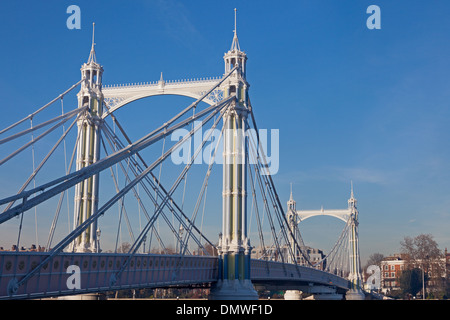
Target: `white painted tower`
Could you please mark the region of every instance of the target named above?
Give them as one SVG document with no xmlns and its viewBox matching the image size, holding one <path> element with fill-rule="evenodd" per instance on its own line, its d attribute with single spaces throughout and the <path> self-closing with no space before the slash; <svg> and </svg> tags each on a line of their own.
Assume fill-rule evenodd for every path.
<svg viewBox="0 0 450 320">
<path fill-rule="evenodd" d="M 100 159 L 100 144 L 101 136 L 100 125 L 102 120 L 103 106 L 102 81 L 103 68 L 96 60 L 94 36 L 94 28 L 93 30 L 92 45 L 88 61 L 81 66 L 81 75 L 83 80 L 80 91 L 77 96 L 78 98 L 78 108 L 88 106 L 87 110 L 81 115 L 77 123 L 78 129 L 77 154 L 76 170 L 79 170 L 96 162 Z M 74 210 L 74 228 L 80 225 L 97 211 L 98 205 L 99 175 L 97 174 L 76 185 L 75 189 Z M 74 242 L 70 249 L 76 252 L 99 252 L 99 246 L 97 224 L 96 219 Z"/>
<path fill-rule="evenodd" d="M 359 244 L 358 229 L 358 218 L 357 201 L 354 197 L 353 189 L 353 185 L 352 183 L 351 192 L 351 196 L 348 202 L 348 209 L 350 213 L 351 217 L 351 225 L 349 241 L 349 254 L 350 266 L 349 279 L 351 283 L 351 289 L 347 291 L 346 296 L 346 300 L 364 300 L 365 296 L 361 290 L 362 282 L 362 277 L 360 272 L 361 268 L 360 263 Z"/>
<path fill-rule="evenodd" d="M 233 73 L 222 85 L 223 92 L 225 98 L 236 94 L 236 99 L 231 106 L 222 115 L 225 128 L 224 132 L 223 155 L 223 227 L 219 242 L 219 280 L 211 292 L 210 299 L 223 300 L 251 300 L 258 299 L 257 293 L 254 289 L 250 279 L 250 260 L 251 250 L 250 241 L 247 235 L 247 180 L 246 159 L 247 149 L 245 133 L 245 123 L 249 112 L 248 95 L 249 85 L 246 80 L 246 66 L 247 56 L 240 48 L 236 30 L 236 8 L 235 11 L 235 25 L 233 41 L 230 50 L 224 55 L 225 69 L 225 75 L 237 65 L 237 69 Z"/>
</svg>

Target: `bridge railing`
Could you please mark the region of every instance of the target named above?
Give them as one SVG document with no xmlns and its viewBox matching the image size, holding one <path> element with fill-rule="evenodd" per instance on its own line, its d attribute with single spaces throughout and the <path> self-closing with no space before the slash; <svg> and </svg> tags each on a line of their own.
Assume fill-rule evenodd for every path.
<svg viewBox="0 0 450 320">
<path fill-rule="evenodd" d="M 88 293 L 137 288 L 150 288 L 211 283 L 216 282 L 218 278 L 218 258 L 213 256 L 192 256 L 145 254 L 138 254 L 134 256 L 115 284 L 111 285 L 111 277 L 117 273 L 127 258 L 127 254 L 101 253 L 84 254 L 80 253 L 62 253 L 56 256 L 40 269 L 37 273 L 21 286 L 11 295 L 13 286 L 50 254 L 39 252 L 14 252 L 2 251 L 0 255 L 0 299 L 27 299 Z M 252 259 L 251 264 L 251 280 L 260 283 L 268 282 L 272 283 L 276 282 L 302 285 L 310 283 L 347 288 L 349 284 L 348 280 L 317 269 L 278 262 Z"/>
<path fill-rule="evenodd" d="M 117 273 L 126 259 L 128 254 L 99 253 L 95 254 L 62 253 L 56 256 L 24 284 L 11 296 L 10 291 L 14 284 L 40 263 L 49 254 L 38 252 L 0 252 L 0 299 L 23 298 L 34 298 L 96 292 L 142 287 L 161 287 L 173 285 L 186 285 L 213 282 L 217 280 L 217 257 L 143 254 L 139 254 L 134 256 L 114 286 L 110 285 L 111 276 Z M 78 275 L 71 270 L 79 270 L 79 282 L 76 278 Z"/>
<path fill-rule="evenodd" d="M 259 260 L 251 260 L 251 275 L 252 281 L 262 282 L 267 281 L 279 281 L 297 283 L 311 283 L 332 286 L 336 286 L 342 288 L 349 288 L 349 281 L 336 275 L 320 270 L 309 267 L 301 266 L 297 266 L 293 264 L 284 264 L 280 262 Z"/>
<path fill-rule="evenodd" d="M 217 77 L 207 77 L 190 79 L 174 80 L 164 80 L 164 84 L 169 86 L 174 85 L 179 85 L 202 84 L 207 84 L 211 85 L 223 78 L 219 76 Z M 161 83 L 160 79 L 156 81 L 124 84 L 113 85 L 115 84 L 107 85 L 103 85 L 103 90 L 110 91 L 108 90 L 123 89 L 137 88 L 150 87 L 158 87 Z"/>
</svg>

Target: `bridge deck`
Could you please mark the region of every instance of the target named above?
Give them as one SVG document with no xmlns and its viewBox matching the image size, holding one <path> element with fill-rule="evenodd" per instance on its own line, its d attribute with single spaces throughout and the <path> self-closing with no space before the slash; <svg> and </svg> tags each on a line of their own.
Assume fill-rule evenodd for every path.
<svg viewBox="0 0 450 320">
<path fill-rule="evenodd" d="M 135 255 L 125 269 L 116 283 L 111 285 L 110 280 L 120 269 L 127 256 L 126 254 L 101 253 L 97 254 L 69 253 L 63 253 L 56 256 L 32 277 L 18 288 L 17 292 L 12 297 L 7 289 L 17 281 L 21 280 L 29 271 L 33 269 L 50 254 L 39 252 L 0 252 L 0 299 L 19 299 L 48 297 L 136 288 L 150 288 L 176 286 L 187 286 L 213 283 L 217 281 L 218 275 L 218 257 L 202 256 L 191 256 L 144 254 Z M 253 282 L 258 284 L 281 285 L 287 289 L 293 287 L 312 283 L 320 285 L 335 286 L 344 289 L 348 288 L 348 281 L 335 275 L 315 269 L 270 261 L 252 260 L 251 273 Z M 73 265 L 78 266 L 80 271 L 79 286 L 74 288 L 73 273 L 67 269 Z"/>
</svg>

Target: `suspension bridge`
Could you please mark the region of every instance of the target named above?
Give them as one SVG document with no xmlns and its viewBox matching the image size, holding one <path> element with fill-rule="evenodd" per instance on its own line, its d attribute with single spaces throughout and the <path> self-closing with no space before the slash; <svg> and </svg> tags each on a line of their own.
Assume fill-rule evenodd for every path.
<svg viewBox="0 0 450 320">
<path fill-rule="evenodd" d="M 352 189 L 347 208 L 339 210 L 298 211 L 292 193 L 285 210 L 275 187 L 266 153 L 250 99 L 247 78 L 247 54 L 241 50 L 237 34 L 235 13 L 235 26 L 231 48 L 224 56 L 225 73 L 220 77 L 167 81 L 162 76 L 155 82 L 103 86 L 103 68 L 97 61 L 93 31 L 92 45 L 88 60 L 81 67 L 81 80 L 31 114 L 0 131 L 1 158 L 0 169 L 7 170 L 22 158 L 32 162 L 31 175 L 26 174 L 20 187 L 1 197 L 0 225 L 17 228 L 14 250 L 0 252 L 0 299 L 31 299 L 87 294 L 126 289 L 206 286 L 211 288 L 210 299 L 258 299 L 257 289 L 286 289 L 285 299 L 298 299 L 300 291 L 311 293 L 318 299 L 364 299 L 360 269 L 357 202 Z M 140 99 L 165 95 L 187 96 L 194 101 L 177 113 L 177 108 L 166 109 L 168 119 L 157 125 L 143 118 L 134 120 L 148 122 L 150 130 L 138 139 L 132 139 L 125 129 L 126 123 L 119 122 L 119 110 Z M 331 216 L 344 221 L 343 230 L 330 252 L 319 260 L 313 260 L 301 236 L 302 220 L 321 215 Z M 46 245 L 35 250 L 21 250 L 25 223 L 32 220 L 41 227 L 48 226 Z M 213 220 L 222 222 L 222 230 L 217 230 L 215 239 L 210 239 L 203 230 L 203 221 L 209 215 L 214 215 Z M 222 185 L 222 208 L 215 199 L 208 201 L 208 191 L 213 193 L 218 185 Z M 103 250 L 106 229 L 115 247 L 110 250 Z M 67 101 L 77 88 L 76 107 L 67 110 Z M 172 155 L 182 150 L 184 163 L 174 165 Z M 120 246 L 126 229 L 131 244 L 125 250 Z M 61 223 L 67 206 L 67 226 Z M 173 142 L 173 135 L 181 132 L 180 138 Z M 193 146 L 192 142 L 200 133 L 200 140 Z M 249 229 L 256 226 L 257 231 L 249 233 Z M 167 244 L 173 238 L 174 248 Z M 24 169 L 16 174 L 24 177 Z M 206 163 L 198 164 L 202 156 Z"/>
</svg>

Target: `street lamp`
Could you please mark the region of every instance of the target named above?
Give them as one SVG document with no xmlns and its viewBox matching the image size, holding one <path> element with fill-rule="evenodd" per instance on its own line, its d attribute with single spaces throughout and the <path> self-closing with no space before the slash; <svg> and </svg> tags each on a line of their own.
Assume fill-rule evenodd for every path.
<svg viewBox="0 0 450 320">
<path fill-rule="evenodd" d="M 100 240 L 101 230 L 98 228 L 96 231 L 97 249 L 97 253 L 100 253 Z"/>
<path fill-rule="evenodd" d="M 426 299 L 425 298 L 425 293 L 424 278 L 424 268 L 422 263 L 422 289 L 423 293 L 422 300 Z"/>
<path fill-rule="evenodd" d="M 179 246 L 179 251 L 180 255 L 182 253 L 183 241 L 182 236 L 183 238 L 184 229 L 182 225 L 179 228 L 179 238 L 180 236 L 179 244 L 180 248 Z"/>
<path fill-rule="evenodd" d="M 147 237 L 146 234 L 143 238 L 143 253 L 145 253 L 145 245 Z"/>
<path fill-rule="evenodd" d="M 425 298 L 425 279 L 424 281 L 425 278 L 424 276 L 425 274 L 423 257 L 422 260 L 422 289 L 423 293 L 422 300 L 426 299 Z M 427 254 L 425 258 L 428 260 L 429 256 Z"/>
</svg>

